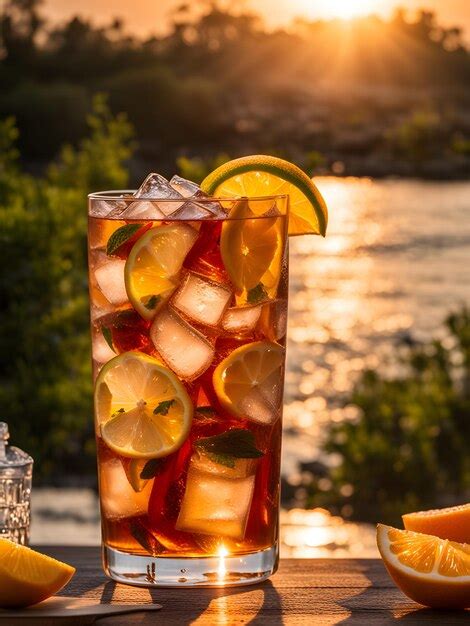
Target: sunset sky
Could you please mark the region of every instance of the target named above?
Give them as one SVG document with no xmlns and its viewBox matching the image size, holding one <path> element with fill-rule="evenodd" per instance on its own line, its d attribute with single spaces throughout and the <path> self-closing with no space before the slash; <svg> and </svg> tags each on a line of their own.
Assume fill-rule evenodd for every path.
<svg viewBox="0 0 470 626">
<path fill-rule="evenodd" d="M 313 19 L 339 17 L 346 18 L 373 13 L 389 16 L 398 5 L 413 12 L 422 7 L 434 10 L 438 15 L 441 22 L 446 26 L 457 25 L 464 27 L 467 40 L 470 32 L 470 0 L 239 0 L 239 6 L 253 9 L 264 17 L 267 23 L 272 27 L 285 25 L 297 15 Z M 135 0 L 131 3 L 127 0 L 44 0 L 45 11 L 51 19 L 60 21 L 77 14 L 87 17 L 92 17 L 99 23 L 108 22 L 111 17 L 124 17 L 128 31 L 144 35 L 165 30 L 166 19 L 172 7 L 180 5 L 185 0 Z M 190 5 L 192 0 L 186 0 Z"/>
</svg>

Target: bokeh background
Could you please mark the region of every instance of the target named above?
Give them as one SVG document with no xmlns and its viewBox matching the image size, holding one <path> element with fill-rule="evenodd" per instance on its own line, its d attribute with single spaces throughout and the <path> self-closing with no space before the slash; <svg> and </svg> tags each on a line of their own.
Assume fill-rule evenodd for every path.
<svg viewBox="0 0 470 626">
<path fill-rule="evenodd" d="M 177 172 L 198 182 L 219 163 L 248 153 L 270 153 L 292 160 L 314 177 L 331 210 L 328 238 L 308 237 L 293 239 L 283 462 L 283 554 L 297 556 L 374 555 L 373 522 L 399 522 L 401 512 L 464 502 L 470 496 L 470 6 L 466 0 L 431 1 L 398 3 L 393 0 L 206 2 L 141 2 L 5 0 L 0 19 L 0 233 L 2 269 L 0 291 L 0 417 L 9 422 L 13 441 L 35 457 L 33 542 L 98 543 L 99 537 L 92 417 L 86 264 L 86 194 L 93 190 L 136 186 L 149 171 Z"/>
</svg>

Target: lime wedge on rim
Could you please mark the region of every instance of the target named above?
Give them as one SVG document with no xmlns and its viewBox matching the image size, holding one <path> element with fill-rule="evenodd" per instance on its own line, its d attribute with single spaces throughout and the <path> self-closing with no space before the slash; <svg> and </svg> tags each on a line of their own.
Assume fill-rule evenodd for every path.
<svg viewBox="0 0 470 626">
<path fill-rule="evenodd" d="M 253 155 L 232 160 L 222 165 L 206 177 L 201 184 L 201 189 L 206 193 L 220 198 L 257 197 L 276 195 L 289 195 L 289 235 L 319 234 L 325 237 L 328 219 L 328 213 L 326 204 L 319 190 L 308 176 L 300 169 L 292 163 L 276 157 L 264 155 Z"/>
</svg>

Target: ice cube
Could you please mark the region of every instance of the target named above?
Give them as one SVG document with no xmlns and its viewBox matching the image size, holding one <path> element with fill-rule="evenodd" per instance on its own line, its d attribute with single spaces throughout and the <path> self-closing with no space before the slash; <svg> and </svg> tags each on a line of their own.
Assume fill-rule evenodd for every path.
<svg viewBox="0 0 470 626">
<path fill-rule="evenodd" d="M 218 536 L 230 537 L 239 540 L 243 539 L 253 496 L 255 481 L 256 461 L 245 459 L 237 459 L 233 469 L 212 461 L 203 454 L 196 452 L 191 458 L 183 500 L 176 526 L 178 530 Z"/>
<path fill-rule="evenodd" d="M 281 396 L 280 391 L 280 381 L 271 385 L 269 391 L 259 386 L 255 387 L 247 393 L 239 403 L 239 408 L 245 415 L 249 419 L 258 423 L 269 425 L 275 422 L 280 416 L 280 405 L 279 401 Z"/>
<path fill-rule="evenodd" d="M 228 333 L 235 334 L 248 332 L 254 329 L 260 317 L 262 309 L 261 304 L 256 306 L 248 307 L 234 307 L 227 309 L 222 319 L 221 326 Z"/>
<path fill-rule="evenodd" d="M 166 217 L 165 213 L 161 210 L 158 203 L 147 200 L 142 200 L 140 201 L 135 201 L 126 205 L 126 207 L 118 213 L 110 215 L 110 217 L 118 217 L 121 219 L 136 219 L 157 220 L 161 220 Z"/>
<path fill-rule="evenodd" d="M 90 207 L 90 216 L 100 218 L 110 217 L 114 214 L 118 214 L 126 208 L 127 204 L 124 199 L 114 200 L 100 200 L 92 200 Z"/>
<path fill-rule="evenodd" d="M 94 361 L 98 364 L 104 364 L 117 355 L 111 348 L 105 338 L 101 329 L 102 328 L 94 328 L 93 332 L 92 341 L 92 356 Z"/>
<path fill-rule="evenodd" d="M 170 185 L 184 197 L 186 198 L 203 199 L 208 199 L 210 196 L 203 192 L 197 184 L 193 182 L 176 175 L 174 175 L 170 181 Z M 210 202 L 202 202 L 197 204 L 204 213 L 199 219 L 203 219 L 205 217 L 217 217 L 222 218 L 226 216 L 226 213 L 219 202 L 214 201 Z M 193 206 L 191 209 L 194 214 L 196 212 Z"/>
<path fill-rule="evenodd" d="M 174 175 L 169 182 L 169 183 L 179 194 L 185 198 L 190 198 L 198 196 L 207 196 L 202 191 L 198 185 L 192 181 L 183 178 L 177 175 Z"/>
<path fill-rule="evenodd" d="M 204 204 L 191 201 L 187 201 L 179 208 L 169 216 L 173 219 L 186 220 L 198 220 L 211 219 L 213 215 L 205 206 Z"/>
<path fill-rule="evenodd" d="M 131 485 L 128 479 L 122 463 L 119 459 L 111 459 L 100 464 L 100 494 L 101 508 L 105 517 L 109 519 L 117 519 L 143 515 L 147 514 L 148 503 L 154 480 L 149 480 L 140 492 L 136 492 Z"/>
<path fill-rule="evenodd" d="M 217 326 L 223 316 L 232 296 L 232 292 L 229 288 L 225 286 L 193 273 L 188 273 L 175 295 L 172 303 L 174 307 L 181 311 L 184 315 L 197 322 L 211 326 Z"/>
<path fill-rule="evenodd" d="M 191 380 L 204 372 L 210 365 L 214 356 L 214 347 L 205 337 L 186 322 L 174 311 L 169 308 L 163 308 L 157 315 L 152 325 L 150 332 L 151 339 L 156 349 L 162 358 L 175 373 L 183 379 Z"/>
<path fill-rule="evenodd" d="M 94 277 L 98 286 L 102 293 L 109 302 L 114 305 L 121 305 L 128 301 L 128 298 L 125 286 L 124 277 L 124 268 L 127 261 L 119 259 L 113 259 L 107 261 L 98 267 L 94 273 Z"/>
<path fill-rule="evenodd" d="M 271 340 L 271 341 L 278 342 L 285 338 L 287 330 L 287 317 L 288 313 L 287 302 L 285 299 L 279 299 L 263 305 L 260 323 L 260 327 L 265 336 Z"/>
<path fill-rule="evenodd" d="M 147 177 L 133 197 L 140 198 L 158 200 L 158 208 L 165 216 L 169 216 L 180 208 L 184 203 L 183 195 L 171 186 L 169 181 L 158 173 L 150 173 Z M 159 201 L 164 199 L 175 200 L 181 199 L 181 203 L 175 202 L 164 202 Z"/>
</svg>

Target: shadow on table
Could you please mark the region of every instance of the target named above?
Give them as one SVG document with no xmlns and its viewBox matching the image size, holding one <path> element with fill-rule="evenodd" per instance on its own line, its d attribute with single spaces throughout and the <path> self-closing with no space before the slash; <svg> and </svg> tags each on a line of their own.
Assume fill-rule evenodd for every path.
<svg viewBox="0 0 470 626">
<path fill-rule="evenodd" d="M 165 622 L 182 624 L 191 623 L 204 614 L 209 623 L 225 623 L 228 618 L 248 619 L 244 623 L 250 626 L 264 626 L 268 623 L 272 626 L 279 626 L 283 624 L 281 599 L 278 593 L 270 581 L 265 581 L 259 584 L 246 587 L 210 589 L 206 588 L 166 589 L 149 589 L 153 601 L 164 605 L 160 615 Z"/>
<path fill-rule="evenodd" d="M 448 626 L 464 623 L 470 624 L 470 611 L 462 610 L 458 611 L 440 610 L 425 608 L 417 604 L 415 609 L 409 607 L 411 602 L 391 581 L 384 582 L 383 573 L 371 564 L 364 563 L 362 574 L 370 580 L 371 585 L 359 593 L 339 602 L 340 606 L 349 611 L 350 615 L 337 623 L 337 625 L 362 626 L 366 623 L 395 624 L 399 622 L 403 624 L 424 624 L 433 623 Z"/>
</svg>

